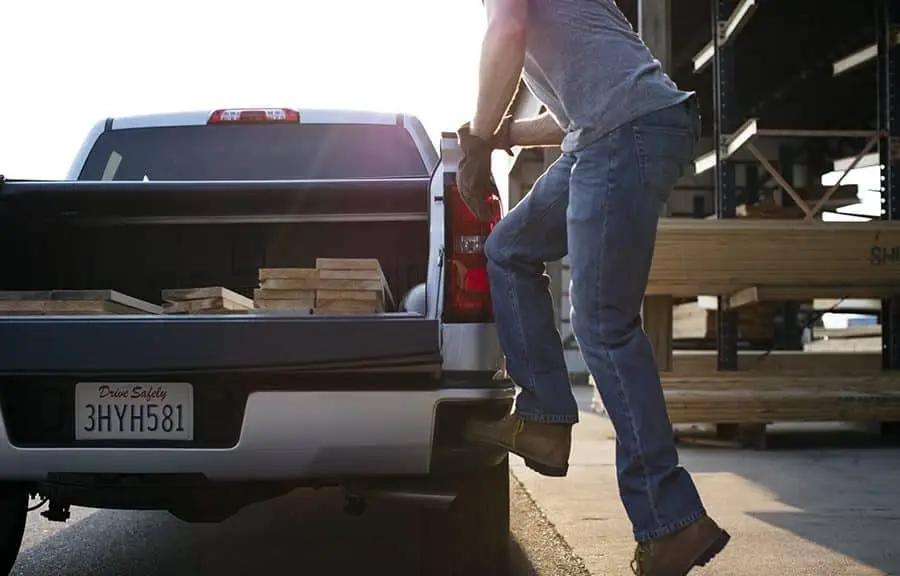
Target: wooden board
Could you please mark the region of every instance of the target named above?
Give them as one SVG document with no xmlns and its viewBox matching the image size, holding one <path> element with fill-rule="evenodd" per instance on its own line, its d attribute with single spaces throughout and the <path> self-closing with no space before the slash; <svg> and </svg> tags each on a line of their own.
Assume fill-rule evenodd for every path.
<svg viewBox="0 0 900 576">
<path fill-rule="evenodd" d="M 900 287 L 889 285 L 883 286 L 855 285 L 844 284 L 824 287 L 815 285 L 795 286 L 754 286 L 737 291 L 728 297 L 728 303 L 731 308 L 737 308 L 756 303 L 784 301 L 807 301 L 822 297 L 845 298 L 888 298 L 900 294 Z"/>
<path fill-rule="evenodd" d="M 789 220 L 739 219 L 715 220 L 667 218 L 660 221 L 655 252 L 647 290 L 648 294 L 691 296 L 702 294 L 730 294 L 752 286 L 817 286 L 822 288 L 821 297 L 842 296 L 827 293 L 827 286 L 872 286 L 873 290 L 900 285 L 900 235 L 900 224 L 877 222 L 801 222 Z"/>
<path fill-rule="evenodd" d="M 0 301 L 0 314 L 7 315 L 67 315 L 90 314 L 142 314 L 146 312 L 112 302 L 101 300 L 32 300 L 10 301 Z"/>
<path fill-rule="evenodd" d="M 815 375 L 737 372 L 733 373 L 721 372 L 702 376 L 696 375 L 686 376 L 662 373 L 661 377 L 666 391 L 772 391 L 816 393 L 822 391 L 835 391 L 870 392 L 900 394 L 900 373 L 871 373 L 863 375 Z"/>
<path fill-rule="evenodd" d="M 348 259 L 326 258 L 318 258 L 316 261 L 316 269 L 321 270 L 354 270 L 377 271 L 380 275 L 381 271 L 380 262 L 376 259 Z"/>
<path fill-rule="evenodd" d="M 319 274 L 319 285 L 316 294 L 315 314 L 370 314 L 384 311 L 386 301 L 393 305 L 393 298 L 379 261 L 375 259 L 352 259 L 318 258 L 316 264 Z"/>
<path fill-rule="evenodd" d="M 113 290 L 63 290 L 41 291 L 0 291 L 0 311 L 7 313 L 41 313 L 45 314 L 62 313 L 88 313 L 133 314 L 139 313 L 160 314 L 163 310 L 158 306 Z"/>
<path fill-rule="evenodd" d="M 881 422 L 900 421 L 900 392 L 864 392 L 818 389 L 809 391 L 801 390 L 733 390 L 723 391 L 701 390 L 684 390 L 666 391 L 665 396 L 671 422 L 675 424 L 700 423 L 725 423 L 746 424 L 751 423 L 865 421 Z"/>
<path fill-rule="evenodd" d="M 312 289 L 284 290 L 254 289 L 254 301 L 258 302 L 261 300 L 290 300 L 315 301 L 316 291 Z"/>
<path fill-rule="evenodd" d="M 873 337 L 836 338 L 813 340 L 815 341 L 804 344 L 804 351 L 811 353 L 815 352 L 828 353 L 847 353 L 851 352 L 860 353 L 877 353 L 880 359 L 883 344 L 882 337 Z"/>
<path fill-rule="evenodd" d="M 820 328 L 815 330 L 813 334 L 815 339 L 846 339 L 872 337 L 877 336 L 881 336 L 882 330 L 880 325 L 859 325 L 857 326 L 851 326 L 844 328 Z"/>
<path fill-rule="evenodd" d="M 313 311 L 314 314 L 335 315 L 372 314 L 382 312 L 383 308 L 379 305 L 375 303 L 352 301 L 335 301 L 333 302 L 317 303 Z"/>
<path fill-rule="evenodd" d="M 226 288 L 222 287 L 204 287 L 200 288 L 174 289 L 167 289 L 162 291 L 162 299 L 166 302 L 171 303 L 178 302 L 215 299 L 226 300 L 238 306 L 248 309 L 253 309 L 253 300 Z"/>
<path fill-rule="evenodd" d="M 768 354 L 758 351 L 740 351 L 738 355 L 738 374 L 747 373 L 757 374 L 858 375 L 881 372 L 881 353 L 869 353 L 774 351 Z M 672 370 L 663 374 L 664 379 L 670 376 L 715 376 L 717 371 L 717 354 L 713 351 L 675 351 L 672 360 Z"/>
<path fill-rule="evenodd" d="M 319 287 L 320 281 L 318 277 L 311 277 L 307 278 L 277 278 L 261 279 L 259 285 L 262 290 L 314 290 Z"/>
<path fill-rule="evenodd" d="M 307 300 L 295 299 L 263 299 L 256 301 L 256 308 L 260 310 L 280 310 L 284 311 L 293 310 L 303 310 L 308 311 L 312 309 L 315 304 L 314 299 Z"/>
<path fill-rule="evenodd" d="M 318 277 L 318 273 L 317 269 L 309 268 L 293 268 L 287 267 L 285 268 L 262 268 L 258 270 L 258 277 L 260 281 L 275 279 L 289 279 L 293 280 L 308 279 L 314 279 Z"/>
<path fill-rule="evenodd" d="M 205 299 L 187 300 L 167 303 L 163 309 L 164 313 L 169 314 L 212 314 L 235 313 L 246 313 L 252 309 L 240 304 L 234 302 L 227 298 L 207 298 Z"/>
</svg>

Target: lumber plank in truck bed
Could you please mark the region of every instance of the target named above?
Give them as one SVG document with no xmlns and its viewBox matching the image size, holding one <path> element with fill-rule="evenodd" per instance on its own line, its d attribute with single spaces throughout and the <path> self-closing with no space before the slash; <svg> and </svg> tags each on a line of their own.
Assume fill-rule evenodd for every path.
<svg viewBox="0 0 900 576">
<path fill-rule="evenodd" d="M 161 307 L 113 290 L 105 289 L 103 290 L 58 290 L 36 291 L 0 291 L 0 313 L 8 314 L 162 314 Z"/>
<path fill-rule="evenodd" d="M 200 287 L 184 289 L 168 289 L 163 291 L 162 296 L 166 303 L 162 311 L 167 314 L 217 314 L 246 313 L 253 309 L 254 304 L 252 300 L 242 295 L 223 287 Z"/>
<path fill-rule="evenodd" d="M 393 307 L 393 298 L 379 261 L 375 259 L 352 259 L 320 258 L 315 262 L 319 273 L 319 286 L 316 293 L 314 314 L 369 314 L 385 312 L 387 301 Z"/>
</svg>

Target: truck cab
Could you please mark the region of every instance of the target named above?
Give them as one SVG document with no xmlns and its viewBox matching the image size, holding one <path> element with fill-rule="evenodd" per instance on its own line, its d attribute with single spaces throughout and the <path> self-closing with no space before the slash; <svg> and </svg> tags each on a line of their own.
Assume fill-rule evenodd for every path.
<svg viewBox="0 0 900 576">
<path fill-rule="evenodd" d="M 0 314 L 0 553 L 0 574 L 11 571 L 31 497 L 46 501 L 45 518 L 65 521 L 70 506 L 166 510 L 188 522 L 222 521 L 244 506 L 300 488 L 340 486 L 347 492 L 348 511 L 359 511 L 367 498 L 404 498 L 423 508 L 423 544 L 428 550 L 428 573 L 500 574 L 508 563 L 508 466 L 506 453 L 462 441 L 462 426 L 471 418 L 498 419 L 509 412 L 515 389 L 503 376 L 482 245 L 502 211 L 496 203 L 494 222 L 479 222 L 466 208 L 455 187 L 456 135 L 443 133 L 438 153 L 419 120 L 405 114 L 273 108 L 225 109 L 102 120 L 87 136 L 64 182 L 0 180 L 0 232 L 5 261 L 0 292 L 16 294 L 111 290 L 157 306 L 163 290 L 223 286 L 252 299 L 259 268 L 311 267 L 318 258 L 376 258 L 398 305 L 382 313 L 333 316 L 253 311 L 238 315 L 82 314 L 76 315 Z M 124 384 L 146 388 L 176 386 L 189 392 L 183 434 L 87 434 L 78 415 L 88 409 L 78 391 L 84 386 Z"/>
</svg>

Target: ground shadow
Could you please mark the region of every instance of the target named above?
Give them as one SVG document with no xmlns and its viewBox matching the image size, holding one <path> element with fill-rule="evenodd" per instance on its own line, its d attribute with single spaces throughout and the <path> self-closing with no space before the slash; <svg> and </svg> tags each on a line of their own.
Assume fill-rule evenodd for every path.
<svg viewBox="0 0 900 576">
<path fill-rule="evenodd" d="M 683 464 L 694 474 L 727 472 L 741 477 L 775 494 L 780 501 L 797 511 L 752 511 L 748 515 L 871 566 L 887 574 L 900 574 L 900 438 L 878 434 L 869 426 L 826 424 L 825 425 L 775 426 L 768 435 L 766 451 L 743 449 L 717 442 L 711 434 L 688 436 L 678 444 Z"/>
<path fill-rule="evenodd" d="M 342 512 L 343 499 L 337 491 L 314 492 L 301 490 L 280 499 L 250 507 L 224 523 L 207 525 L 186 524 L 165 513 L 98 511 L 22 552 L 12 574 L 20 576 L 216 576 L 349 575 L 387 573 L 399 576 L 421 576 L 418 552 L 418 516 L 412 507 L 373 503 L 367 513 L 359 517 L 349 517 Z M 515 576 L 543 576 L 553 574 L 534 565 L 519 538 L 511 534 L 511 553 Z"/>
</svg>

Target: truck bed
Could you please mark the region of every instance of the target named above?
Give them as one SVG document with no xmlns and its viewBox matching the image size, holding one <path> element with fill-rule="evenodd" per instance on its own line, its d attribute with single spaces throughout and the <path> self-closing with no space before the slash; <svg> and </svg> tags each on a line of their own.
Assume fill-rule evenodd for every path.
<svg viewBox="0 0 900 576">
<path fill-rule="evenodd" d="M 314 267 L 317 258 L 377 258 L 396 300 L 426 279 L 428 259 L 428 179 L 371 180 L 264 182 L 7 182 L 0 184 L 0 256 L 3 260 L 0 290 L 112 290 L 158 305 L 165 289 L 223 286 L 252 299 L 259 268 Z M 410 314 L 331 316 L 252 313 L 237 315 L 0 316 L 0 338 L 9 343 L 0 350 L 0 374 L 151 374 L 189 372 L 289 371 L 382 366 L 428 369 L 440 364 L 439 322 Z"/>
</svg>

